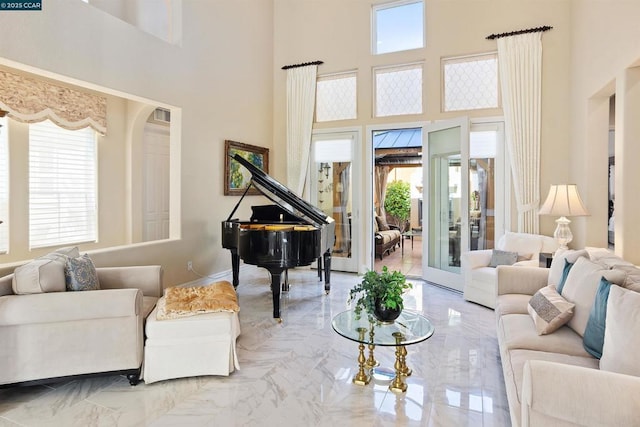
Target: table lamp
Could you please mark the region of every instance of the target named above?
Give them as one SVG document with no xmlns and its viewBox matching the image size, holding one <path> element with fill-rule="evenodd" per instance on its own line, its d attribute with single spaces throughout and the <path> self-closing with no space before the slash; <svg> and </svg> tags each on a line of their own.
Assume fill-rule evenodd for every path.
<svg viewBox="0 0 640 427">
<path fill-rule="evenodd" d="M 573 184 L 560 184 L 558 185 L 551 185 L 547 198 L 539 211 L 539 215 L 548 215 L 561 216 L 556 220 L 557 226 L 554 232 L 554 237 L 557 241 L 562 249 L 567 249 L 569 243 L 573 240 L 573 236 L 569 226 L 570 221 L 566 216 L 584 216 L 589 215 L 577 190 L 577 185 Z"/>
</svg>

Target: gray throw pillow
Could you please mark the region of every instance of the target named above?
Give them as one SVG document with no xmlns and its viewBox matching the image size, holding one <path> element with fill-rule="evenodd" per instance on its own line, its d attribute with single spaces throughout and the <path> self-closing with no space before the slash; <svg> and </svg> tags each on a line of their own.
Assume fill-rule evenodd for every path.
<svg viewBox="0 0 640 427">
<path fill-rule="evenodd" d="M 100 289 L 97 273 L 93 263 L 87 254 L 85 254 L 81 257 L 75 258 L 68 258 L 64 269 L 66 286 L 67 291 L 75 291 L 96 290 Z"/>
<path fill-rule="evenodd" d="M 492 255 L 489 266 L 494 268 L 500 265 L 512 265 L 516 263 L 518 259 L 518 253 L 514 252 L 498 250 L 493 250 Z"/>
</svg>

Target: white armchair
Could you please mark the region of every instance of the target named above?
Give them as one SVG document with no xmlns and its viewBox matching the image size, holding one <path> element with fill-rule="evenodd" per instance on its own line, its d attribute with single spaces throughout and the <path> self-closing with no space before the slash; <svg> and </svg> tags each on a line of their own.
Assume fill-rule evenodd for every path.
<svg viewBox="0 0 640 427">
<path fill-rule="evenodd" d="M 493 249 L 464 252 L 461 256 L 461 267 L 464 283 L 464 299 L 491 308 L 495 307 L 497 292 L 497 280 L 496 269 L 490 265 Z M 541 252 L 554 253 L 558 247 L 558 243 L 552 237 L 541 235 L 523 233 L 507 232 L 498 241 L 495 249 L 504 251 L 517 252 L 520 258 L 525 258 L 513 265 L 538 267 L 539 263 L 538 259 Z"/>
</svg>

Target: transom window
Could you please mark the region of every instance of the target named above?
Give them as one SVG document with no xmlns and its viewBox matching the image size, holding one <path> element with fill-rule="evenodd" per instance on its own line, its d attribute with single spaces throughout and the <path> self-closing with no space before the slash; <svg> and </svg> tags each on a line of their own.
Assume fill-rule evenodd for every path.
<svg viewBox="0 0 640 427">
<path fill-rule="evenodd" d="M 316 122 L 353 119 L 357 118 L 357 81 L 356 72 L 347 72 L 345 73 L 335 74 L 318 77 L 317 81 L 316 98 Z"/>
<path fill-rule="evenodd" d="M 378 68 L 374 69 L 375 97 L 375 116 L 380 117 L 397 115 L 416 114 L 422 114 L 422 92 L 423 70 L 422 64 L 410 64 L 401 66 Z"/>
<path fill-rule="evenodd" d="M 372 52 L 375 54 L 382 54 L 420 48 L 424 48 L 424 5 L 422 0 L 406 0 L 373 6 L 372 13 Z"/>
<path fill-rule="evenodd" d="M 486 54 L 462 57 L 443 58 L 442 63 L 444 80 L 443 111 L 454 111 L 493 108 L 499 108 L 498 71 L 497 53 Z"/>
</svg>

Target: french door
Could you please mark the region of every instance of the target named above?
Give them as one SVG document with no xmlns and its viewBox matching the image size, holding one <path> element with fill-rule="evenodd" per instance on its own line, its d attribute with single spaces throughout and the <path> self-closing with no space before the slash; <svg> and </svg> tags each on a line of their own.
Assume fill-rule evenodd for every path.
<svg viewBox="0 0 640 427">
<path fill-rule="evenodd" d="M 338 271 L 357 272 L 360 247 L 359 230 L 357 226 L 360 213 L 361 197 L 361 179 L 358 170 L 360 162 L 353 162 L 355 153 L 359 146 L 360 136 L 359 130 L 353 129 L 342 129 L 344 130 L 316 131 L 312 136 L 312 143 L 308 178 L 310 191 L 309 198 L 311 203 L 333 218 L 335 222 L 335 242 L 332 252 L 331 268 Z"/>
<path fill-rule="evenodd" d="M 422 264 L 423 278 L 428 281 L 461 291 L 463 284 L 460 268 L 460 254 L 469 249 L 469 233 L 467 232 L 469 220 L 469 167 L 469 124 L 466 116 L 456 119 L 427 124 L 423 130 L 423 185 L 426 190 L 427 208 L 423 210 L 423 238 L 423 253 Z"/>
</svg>

